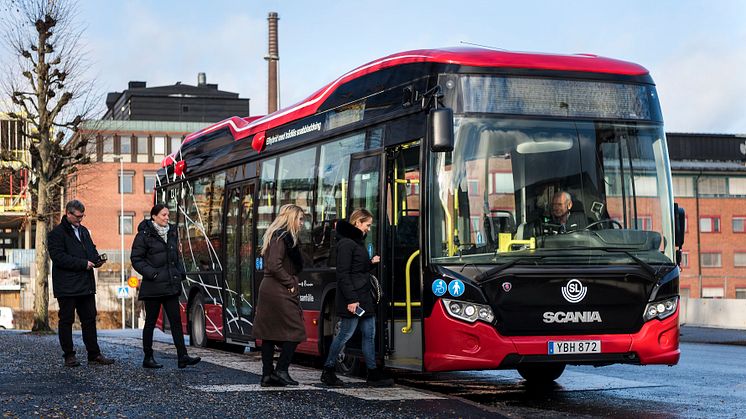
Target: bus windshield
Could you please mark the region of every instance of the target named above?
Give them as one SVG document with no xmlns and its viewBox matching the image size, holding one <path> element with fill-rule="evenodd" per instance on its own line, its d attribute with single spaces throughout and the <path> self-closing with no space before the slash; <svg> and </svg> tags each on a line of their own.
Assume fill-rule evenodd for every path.
<svg viewBox="0 0 746 419">
<path fill-rule="evenodd" d="M 539 263 L 619 263 L 621 258 L 659 265 L 673 264 L 672 200 L 664 133 L 661 124 L 641 122 L 608 122 L 580 120 L 527 119 L 482 114 L 455 116 L 455 147 L 452 153 L 432 153 L 430 168 L 430 256 L 433 263 L 459 263 L 498 264 L 517 257 Z"/>
</svg>

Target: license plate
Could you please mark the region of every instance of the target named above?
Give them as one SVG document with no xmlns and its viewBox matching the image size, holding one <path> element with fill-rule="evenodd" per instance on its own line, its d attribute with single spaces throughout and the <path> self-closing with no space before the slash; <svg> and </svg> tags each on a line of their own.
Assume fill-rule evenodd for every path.
<svg viewBox="0 0 746 419">
<path fill-rule="evenodd" d="M 598 340 L 592 340 L 588 341 L 548 341 L 548 355 L 569 354 L 601 353 L 601 342 Z"/>
</svg>

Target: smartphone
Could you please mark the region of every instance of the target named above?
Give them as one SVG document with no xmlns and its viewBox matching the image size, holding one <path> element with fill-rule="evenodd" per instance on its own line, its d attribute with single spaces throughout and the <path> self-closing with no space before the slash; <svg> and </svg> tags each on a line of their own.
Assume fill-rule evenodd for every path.
<svg viewBox="0 0 746 419">
<path fill-rule="evenodd" d="M 364 315 L 365 311 L 359 304 L 356 308 L 355 313 L 357 316 L 361 316 Z"/>
</svg>

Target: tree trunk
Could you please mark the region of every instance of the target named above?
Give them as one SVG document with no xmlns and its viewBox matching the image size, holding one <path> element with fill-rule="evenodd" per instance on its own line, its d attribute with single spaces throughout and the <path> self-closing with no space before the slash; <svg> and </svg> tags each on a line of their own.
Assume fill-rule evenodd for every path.
<svg viewBox="0 0 746 419">
<path fill-rule="evenodd" d="M 34 300 L 34 316 L 33 320 L 32 331 L 50 331 L 48 307 L 49 299 L 49 286 L 48 282 L 49 270 L 49 262 L 47 242 L 47 235 L 50 223 L 49 214 L 47 210 L 49 206 L 47 188 L 47 182 L 41 179 L 38 186 L 37 216 L 36 225 L 36 249 L 35 253 L 36 273 L 36 284 Z"/>
</svg>

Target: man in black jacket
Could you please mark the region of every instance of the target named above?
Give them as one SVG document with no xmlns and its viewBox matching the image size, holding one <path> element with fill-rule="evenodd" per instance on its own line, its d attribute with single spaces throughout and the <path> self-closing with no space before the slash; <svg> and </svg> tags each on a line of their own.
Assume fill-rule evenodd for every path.
<svg viewBox="0 0 746 419">
<path fill-rule="evenodd" d="M 114 360 L 103 356 L 97 342 L 95 293 L 96 289 L 93 269 L 102 265 L 104 261 L 98 253 L 87 229 L 81 225 L 86 207 L 78 200 L 72 200 L 65 205 L 65 214 L 60 222 L 48 235 L 48 249 L 52 263 L 53 293 L 59 304 L 58 336 L 64 355 L 64 366 L 75 367 L 80 365 L 75 355 L 72 334 L 72 328 L 76 310 L 80 319 L 83 339 L 87 350 L 89 364 L 113 364 Z"/>
</svg>

